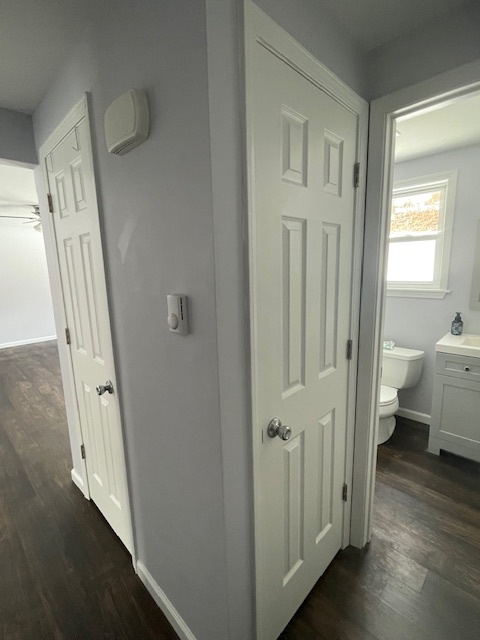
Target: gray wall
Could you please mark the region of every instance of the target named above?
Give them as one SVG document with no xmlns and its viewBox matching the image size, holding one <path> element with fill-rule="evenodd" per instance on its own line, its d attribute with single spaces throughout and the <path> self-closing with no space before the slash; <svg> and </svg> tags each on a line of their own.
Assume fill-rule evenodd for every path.
<svg viewBox="0 0 480 640">
<path fill-rule="evenodd" d="M 141 0 L 132 12 L 129 0 L 105 0 L 98 21 L 64 67 L 34 116 L 36 141 L 39 146 L 85 90 L 91 92 L 91 114 L 109 293 L 131 482 L 138 555 L 199 640 L 250 640 L 253 636 L 253 586 L 251 449 L 248 398 L 248 339 L 245 320 L 244 179 L 241 151 L 244 143 L 243 118 L 243 74 L 240 63 L 243 38 L 240 28 L 243 4 L 238 0 L 174 1 Z M 365 76 L 358 49 L 316 0 L 279 2 L 262 2 L 273 16 L 340 77 L 363 93 Z M 152 119 L 151 136 L 146 143 L 121 158 L 108 155 L 104 147 L 103 114 L 106 107 L 120 93 L 132 87 L 147 89 Z M 192 334 L 185 339 L 167 332 L 165 296 L 174 290 L 190 296 Z M 121 236 L 130 239 L 124 261 L 118 247 Z"/>
<path fill-rule="evenodd" d="M 367 59 L 369 84 L 368 91 L 370 100 L 377 98 L 473 61 L 480 59 L 480 4 L 475 0 L 469 4 L 461 7 L 448 15 L 432 21 L 429 25 L 413 31 L 409 34 L 384 45 L 377 47 L 368 53 Z"/>
<path fill-rule="evenodd" d="M 36 141 L 39 146 L 86 89 L 91 92 L 91 113 L 109 293 L 132 492 L 138 556 L 199 639 L 224 640 L 227 636 L 226 564 L 216 336 L 213 233 L 210 163 L 205 6 L 201 1 L 141 0 L 133 6 L 128 0 L 106 0 L 97 23 L 69 61 L 34 115 Z M 106 153 L 102 117 L 106 108 L 121 92 L 133 87 L 147 90 L 151 113 L 151 132 L 149 141 L 121 158 Z M 183 338 L 167 331 L 166 318 L 166 293 L 178 291 L 189 295 L 191 335 Z M 118 246 L 121 238 L 128 239 L 128 249 L 123 259 Z"/>
<path fill-rule="evenodd" d="M 435 353 L 435 343 L 449 331 L 455 312 L 462 311 L 465 333 L 480 333 L 480 312 L 469 310 L 470 289 L 474 258 L 475 238 L 477 222 L 480 218 L 480 184 L 478 178 L 478 169 L 480 165 L 480 144 L 401 163 L 395 166 L 395 179 L 400 180 L 450 170 L 458 169 L 458 178 L 448 287 L 451 291 L 443 300 L 412 298 L 387 297 L 384 331 L 385 339 L 392 339 L 400 346 L 424 350 L 426 355 L 421 379 L 417 387 L 399 392 L 400 407 L 431 414 Z"/>
<path fill-rule="evenodd" d="M 37 156 L 35 148 L 31 115 L 3 108 L 0 107 L 0 159 L 4 159 L 16 162 L 34 165 L 37 161 Z"/>
</svg>

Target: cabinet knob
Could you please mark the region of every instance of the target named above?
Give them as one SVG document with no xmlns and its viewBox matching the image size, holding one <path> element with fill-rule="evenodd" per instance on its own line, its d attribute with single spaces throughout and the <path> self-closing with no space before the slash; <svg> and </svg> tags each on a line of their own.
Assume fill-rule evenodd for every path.
<svg viewBox="0 0 480 640">
<path fill-rule="evenodd" d="M 465 366 L 464 369 L 464 371 L 468 372 L 470 371 L 470 367 L 469 366 Z"/>
</svg>

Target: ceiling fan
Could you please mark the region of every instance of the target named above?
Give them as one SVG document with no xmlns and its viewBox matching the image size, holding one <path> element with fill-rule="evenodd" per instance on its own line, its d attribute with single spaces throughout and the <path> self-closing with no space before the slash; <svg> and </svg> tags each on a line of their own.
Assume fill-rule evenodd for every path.
<svg viewBox="0 0 480 640">
<path fill-rule="evenodd" d="M 12 204 L 8 205 L 0 205 L 0 218 L 9 219 L 24 219 L 23 224 L 32 225 L 36 231 L 41 232 L 42 228 L 39 205 L 35 204 Z M 22 211 L 15 215 L 13 209 L 17 208 L 25 210 L 28 206 L 33 208 L 33 210 L 26 214 Z M 4 214 L 3 211 L 9 212 Z"/>
</svg>

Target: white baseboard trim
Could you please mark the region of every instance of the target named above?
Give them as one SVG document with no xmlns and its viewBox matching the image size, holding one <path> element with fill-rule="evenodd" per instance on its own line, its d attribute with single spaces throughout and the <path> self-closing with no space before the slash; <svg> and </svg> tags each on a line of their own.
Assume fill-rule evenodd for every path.
<svg viewBox="0 0 480 640">
<path fill-rule="evenodd" d="M 197 640 L 192 632 L 159 585 L 155 581 L 154 579 L 141 561 L 137 561 L 137 574 L 158 606 L 162 611 L 176 632 L 179 636 L 181 640 Z"/>
<path fill-rule="evenodd" d="M 403 408 L 399 408 L 396 415 L 422 423 L 430 426 L 431 420 L 431 415 L 423 413 L 408 409 Z"/>
<path fill-rule="evenodd" d="M 49 336 L 18 341 L 0 344 L 0 349 L 10 348 L 13 347 L 31 344 L 39 343 L 47 341 L 56 340 L 58 336 L 54 335 L 55 336 Z"/>
<path fill-rule="evenodd" d="M 74 469 L 72 469 L 71 472 L 71 477 L 74 484 L 79 488 L 81 492 L 85 495 L 85 488 L 83 479 L 79 473 Z"/>
</svg>

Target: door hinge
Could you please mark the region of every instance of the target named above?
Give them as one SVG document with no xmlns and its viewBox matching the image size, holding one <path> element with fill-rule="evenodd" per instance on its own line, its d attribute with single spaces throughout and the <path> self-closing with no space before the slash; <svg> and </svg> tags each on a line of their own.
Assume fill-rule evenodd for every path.
<svg viewBox="0 0 480 640">
<path fill-rule="evenodd" d="M 348 496 L 348 487 L 346 483 L 343 484 L 342 493 L 342 498 L 344 502 L 347 502 Z"/>
<path fill-rule="evenodd" d="M 360 184 L 360 164 L 358 161 L 354 166 L 353 182 L 355 188 L 358 188 Z"/>
<path fill-rule="evenodd" d="M 54 212 L 53 207 L 53 202 L 52 197 L 50 193 L 48 193 L 47 196 L 49 211 L 51 213 L 53 213 Z"/>
<path fill-rule="evenodd" d="M 65 332 L 66 344 L 69 345 L 71 344 L 71 337 L 69 328 L 65 328 Z"/>
<path fill-rule="evenodd" d="M 352 359 L 353 347 L 353 342 L 350 338 L 347 342 L 347 353 L 346 355 L 348 360 L 350 360 Z"/>
<path fill-rule="evenodd" d="M 86 457 L 85 449 L 85 445 L 83 444 L 81 444 L 81 455 L 82 459 L 85 459 Z"/>
</svg>

